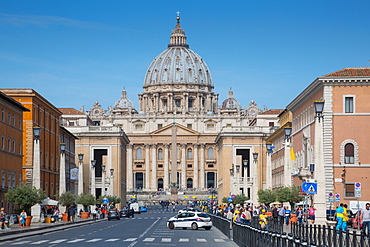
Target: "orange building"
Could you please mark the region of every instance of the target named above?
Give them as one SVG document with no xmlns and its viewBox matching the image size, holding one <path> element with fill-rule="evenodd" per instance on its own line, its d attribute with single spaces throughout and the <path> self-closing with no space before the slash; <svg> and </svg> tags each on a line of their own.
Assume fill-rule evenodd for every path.
<svg viewBox="0 0 370 247">
<path fill-rule="evenodd" d="M 370 103 L 369 99 L 370 91 L 370 67 L 364 68 L 347 68 L 319 77 L 298 95 L 286 108 L 293 113 L 292 137 L 295 154 L 297 159 L 296 164 L 298 172 L 295 181 L 296 185 L 302 185 L 302 179 L 312 178 L 324 182 L 320 185 L 325 193 L 326 209 L 332 204 L 328 194 L 339 194 L 340 201 L 348 204 L 353 211 L 357 211 L 353 206 L 357 199 L 361 201 L 370 201 L 370 191 L 363 189 L 370 187 L 370 154 L 367 150 L 369 137 L 370 117 Z M 322 126 L 322 133 L 318 134 L 317 127 L 318 123 L 315 119 L 314 101 L 321 100 L 325 102 L 321 120 Z M 320 143 L 318 137 L 322 142 L 322 149 L 316 149 L 315 144 Z M 355 182 L 360 182 L 363 190 L 355 188 Z M 315 170 L 310 169 L 310 164 L 314 164 Z M 314 195 L 313 200 L 316 200 Z M 324 172 L 317 172 L 319 170 Z"/>
<path fill-rule="evenodd" d="M 19 183 L 22 177 L 22 149 L 23 143 L 22 138 L 23 128 L 22 124 L 23 120 L 23 112 L 29 110 L 13 99 L 0 92 L 0 106 L 1 110 L 0 125 L 0 133 L 1 137 L 0 150 L 0 207 L 5 208 L 5 212 L 10 213 L 14 213 L 14 206 L 6 201 L 5 194 L 8 190 L 8 189 L 16 187 Z"/>
<path fill-rule="evenodd" d="M 40 143 L 41 159 L 41 187 L 46 193 L 49 198 L 54 198 L 57 192 L 57 188 L 59 179 L 60 149 L 60 118 L 62 113 L 53 105 L 33 89 L 0 89 L 5 94 L 17 101 L 30 110 L 23 115 L 23 153 L 22 163 L 23 167 L 23 178 L 22 180 L 28 184 L 32 184 L 33 164 L 33 142 L 34 138 L 33 133 L 33 127 L 41 127 Z"/>
</svg>

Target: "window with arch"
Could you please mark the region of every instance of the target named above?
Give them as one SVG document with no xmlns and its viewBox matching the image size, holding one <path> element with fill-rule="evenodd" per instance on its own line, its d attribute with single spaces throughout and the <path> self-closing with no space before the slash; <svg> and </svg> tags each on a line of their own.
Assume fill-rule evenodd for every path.
<svg viewBox="0 0 370 247">
<path fill-rule="evenodd" d="M 163 159 L 163 151 L 160 147 L 160 149 L 158 149 L 158 159 L 161 160 Z"/>
<path fill-rule="evenodd" d="M 142 148 L 137 148 L 136 151 L 136 159 L 142 159 Z"/>
<path fill-rule="evenodd" d="M 214 159 L 214 149 L 212 148 L 208 148 L 208 158 L 210 159 Z"/>
<path fill-rule="evenodd" d="M 192 150 L 190 147 L 187 151 L 187 159 L 193 159 Z"/>
<path fill-rule="evenodd" d="M 345 155 L 344 159 L 345 157 L 345 164 L 354 164 L 354 145 L 351 143 L 347 143 L 344 148 Z"/>
</svg>

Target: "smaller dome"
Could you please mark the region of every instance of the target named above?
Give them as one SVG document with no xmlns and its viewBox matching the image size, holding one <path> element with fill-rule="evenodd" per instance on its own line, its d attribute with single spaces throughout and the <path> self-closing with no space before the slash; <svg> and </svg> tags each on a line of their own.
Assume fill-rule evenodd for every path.
<svg viewBox="0 0 370 247">
<path fill-rule="evenodd" d="M 126 109 L 130 108 L 134 109 L 134 105 L 133 105 L 132 101 L 127 98 L 127 94 L 125 89 L 123 90 L 122 91 L 122 95 L 120 99 L 116 102 L 114 106 L 114 110 L 122 109 Z"/>
<path fill-rule="evenodd" d="M 233 109 L 237 109 L 240 108 L 240 103 L 235 99 L 234 98 L 233 92 L 231 88 L 230 88 L 227 99 L 223 101 L 221 108 L 223 110 Z"/>
</svg>

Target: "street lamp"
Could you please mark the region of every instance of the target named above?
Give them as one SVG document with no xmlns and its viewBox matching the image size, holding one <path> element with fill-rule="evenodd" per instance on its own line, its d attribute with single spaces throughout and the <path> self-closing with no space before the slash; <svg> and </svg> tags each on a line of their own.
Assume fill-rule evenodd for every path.
<svg viewBox="0 0 370 247">
<path fill-rule="evenodd" d="M 290 140 L 290 137 L 292 132 L 292 128 L 290 127 L 285 127 L 284 130 L 285 138 L 286 140 Z"/>
<path fill-rule="evenodd" d="M 320 123 L 320 118 L 323 118 L 323 110 L 325 102 L 326 101 L 320 100 L 316 100 L 315 102 L 314 100 L 315 114 L 315 118 L 319 118 L 318 119 Z"/>
<path fill-rule="evenodd" d="M 272 152 L 272 143 L 271 142 L 267 142 L 266 145 L 267 152 L 270 153 Z"/>
<path fill-rule="evenodd" d="M 106 170 L 105 171 L 106 167 L 104 164 L 101 166 L 102 170 L 102 195 L 106 196 L 105 184 L 105 180 Z"/>
<path fill-rule="evenodd" d="M 33 165 L 33 175 L 32 184 L 36 189 L 40 189 L 41 187 L 41 161 L 40 142 L 41 128 L 39 127 L 33 127 L 34 143 Z M 34 222 L 38 222 L 40 221 L 40 217 L 41 211 L 40 204 L 37 204 L 31 207 L 31 215 L 33 216 L 32 221 Z"/>
<path fill-rule="evenodd" d="M 256 152 L 253 153 L 253 158 L 255 162 L 257 161 L 258 157 L 258 153 Z"/>
<path fill-rule="evenodd" d="M 84 194 L 83 193 L 83 161 L 84 155 L 85 154 L 82 153 L 78 154 L 79 165 L 78 176 L 79 176 L 78 183 L 78 195 Z M 83 207 L 83 205 L 79 204 L 78 205 L 78 213 Z"/>
<path fill-rule="evenodd" d="M 65 156 L 66 144 L 64 143 L 60 143 L 60 154 L 61 152 L 60 161 L 60 167 L 59 174 L 60 172 L 59 185 L 59 195 L 63 194 L 66 190 L 66 184 L 65 161 Z"/>
</svg>

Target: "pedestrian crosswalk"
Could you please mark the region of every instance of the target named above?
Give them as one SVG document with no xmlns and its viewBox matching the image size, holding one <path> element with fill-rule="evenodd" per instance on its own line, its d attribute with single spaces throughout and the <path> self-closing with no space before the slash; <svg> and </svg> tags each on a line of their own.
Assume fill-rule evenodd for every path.
<svg viewBox="0 0 370 247">
<path fill-rule="evenodd" d="M 186 238 L 179 238 L 159 237 L 157 238 L 149 237 L 147 238 L 127 238 L 123 239 L 119 238 L 107 238 L 109 239 L 97 238 L 87 239 L 83 238 L 71 239 L 64 239 L 48 240 L 48 239 L 33 241 L 27 240 L 29 241 L 16 241 L 11 243 L 7 243 L 7 245 L 17 246 L 26 245 L 31 245 L 54 244 L 69 244 L 73 246 L 77 243 L 102 243 L 125 242 L 132 242 L 136 241 L 140 242 L 141 241 L 147 243 L 160 243 L 158 242 L 165 243 L 188 243 L 186 242 L 207 243 L 209 244 L 214 243 L 220 243 L 229 241 L 233 240 L 225 239 L 214 239 L 196 238 L 192 239 Z"/>
</svg>

